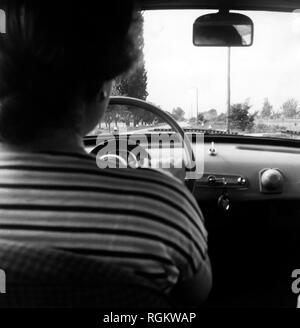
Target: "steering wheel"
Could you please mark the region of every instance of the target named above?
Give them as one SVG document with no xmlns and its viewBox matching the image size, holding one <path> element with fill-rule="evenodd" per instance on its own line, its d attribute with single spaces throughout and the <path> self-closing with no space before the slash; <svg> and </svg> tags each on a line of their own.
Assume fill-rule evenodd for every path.
<svg viewBox="0 0 300 328">
<path fill-rule="evenodd" d="M 186 173 L 185 184 L 192 193 L 194 191 L 196 179 L 192 179 L 193 173 L 196 169 L 196 165 L 192 165 L 195 157 L 193 151 L 191 143 L 188 137 L 186 136 L 184 131 L 181 127 L 173 118 L 173 117 L 156 106 L 152 104 L 142 100 L 135 98 L 125 97 L 119 96 L 110 97 L 109 105 L 123 105 L 127 106 L 138 107 L 153 114 L 154 115 L 159 117 L 171 127 L 179 136 L 184 147 L 186 158 Z M 109 159 L 110 155 L 115 159 L 118 158 L 120 163 L 124 163 L 124 158 L 116 154 L 108 154 L 105 159 Z M 92 152 L 96 154 L 96 147 Z"/>
</svg>

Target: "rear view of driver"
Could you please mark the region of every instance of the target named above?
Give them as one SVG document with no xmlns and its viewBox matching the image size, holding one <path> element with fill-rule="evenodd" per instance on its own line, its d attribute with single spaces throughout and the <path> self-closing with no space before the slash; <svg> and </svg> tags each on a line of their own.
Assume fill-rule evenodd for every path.
<svg viewBox="0 0 300 328">
<path fill-rule="evenodd" d="M 207 249 L 207 235 L 202 214 L 194 198 L 179 180 L 149 169 L 99 169 L 93 156 L 87 154 L 83 146 L 83 137 L 94 128 L 101 119 L 108 103 L 113 79 L 130 68 L 138 58 L 139 53 L 135 46 L 135 23 L 132 5 L 124 0 L 107 1 L 105 6 L 99 0 L 97 6 L 88 0 L 78 5 L 71 1 L 8 0 L 3 3 L 6 14 L 6 33 L 0 35 L 0 239 L 81 254 L 101 262 L 111 263 L 149 281 L 163 293 L 187 305 L 199 305 L 206 299 L 211 287 L 211 272 Z"/>
</svg>

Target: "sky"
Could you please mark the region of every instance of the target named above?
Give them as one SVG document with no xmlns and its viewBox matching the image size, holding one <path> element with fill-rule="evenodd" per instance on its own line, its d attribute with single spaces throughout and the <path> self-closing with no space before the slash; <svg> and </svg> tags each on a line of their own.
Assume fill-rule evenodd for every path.
<svg viewBox="0 0 300 328">
<path fill-rule="evenodd" d="M 175 107 L 182 107 L 186 113 L 186 117 L 196 116 L 196 94 L 198 89 L 199 112 L 215 108 L 220 113 L 226 111 L 227 95 L 227 48 L 209 48 L 192 46 L 192 26 L 195 19 L 209 11 L 193 10 L 177 11 L 149 11 L 144 13 L 144 35 L 145 45 L 144 50 L 145 62 L 148 78 L 147 90 L 149 94 L 147 100 L 161 106 L 162 109 L 170 111 Z M 283 102 L 292 97 L 300 101 L 300 13 L 240 12 L 249 16 L 254 21 L 254 42 L 251 47 L 231 48 L 231 103 L 244 102 L 247 98 L 252 106 L 252 111 L 261 110 L 264 99 L 268 98 L 275 111 L 279 110 Z"/>
</svg>

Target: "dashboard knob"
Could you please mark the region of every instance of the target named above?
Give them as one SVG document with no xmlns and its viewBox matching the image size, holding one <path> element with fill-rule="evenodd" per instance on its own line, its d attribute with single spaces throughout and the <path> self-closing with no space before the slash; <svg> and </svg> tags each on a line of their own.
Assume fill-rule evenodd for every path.
<svg viewBox="0 0 300 328">
<path fill-rule="evenodd" d="M 247 184 L 247 180 L 243 177 L 239 177 L 237 180 L 237 183 L 241 186 L 245 186 Z"/>
<path fill-rule="evenodd" d="M 261 190 L 262 192 L 271 193 L 277 193 L 282 192 L 283 184 L 283 176 L 281 172 L 277 169 L 266 169 L 260 172 L 260 184 Z"/>
</svg>

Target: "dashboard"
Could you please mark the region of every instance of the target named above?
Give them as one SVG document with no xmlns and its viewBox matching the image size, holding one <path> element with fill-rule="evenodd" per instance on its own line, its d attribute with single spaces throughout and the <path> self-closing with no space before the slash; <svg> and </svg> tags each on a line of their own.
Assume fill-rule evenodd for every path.
<svg viewBox="0 0 300 328">
<path fill-rule="evenodd" d="M 267 140 L 269 139 L 235 136 L 210 136 L 197 138 L 196 134 L 190 134 L 190 138 L 195 156 L 197 172 L 196 178 L 195 198 L 202 201 L 214 199 L 225 190 L 229 192 L 231 201 L 284 199 L 288 200 L 300 198 L 300 154 L 299 141 L 293 140 Z M 133 137 L 129 135 L 117 137 L 117 145 L 114 149 L 124 147 L 124 139 L 129 150 L 136 146 L 145 149 L 152 163 L 151 167 L 156 167 L 153 163 L 172 161 L 181 163 L 184 159 L 184 151 L 181 144 L 175 142 L 167 146 L 156 138 L 154 142 L 146 142 L 154 135 L 148 135 L 145 142 L 145 134 L 141 138 L 135 133 L 133 143 L 128 140 Z M 107 140 L 116 140 L 105 137 L 95 138 L 85 139 L 86 150 L 97 155 L 98 151 L 103 148 Z"/>
<path fill-rule="evenodd" d="M 300 149 L 295 147 L 289 147 L 236 143 L 237 144 L 212 142 L 204 144 L 204 176 L 197 181 L 195 195 L 197 199 L 205 200 L 216 196 L 220 190 L 226 188 L 230 193 L 231 198 L 238 201 L 247 200 L 274 199 L 293 199 L 300 198 Z M 209 183 L 210 177 L 215 177 L 217 182 L 214 186 L 214 182 Z M 210 153 L 213 146 L 215 150 L 215 154 Z M 224 183 L 220 182 L 223 178 Z"/>
</svg>

